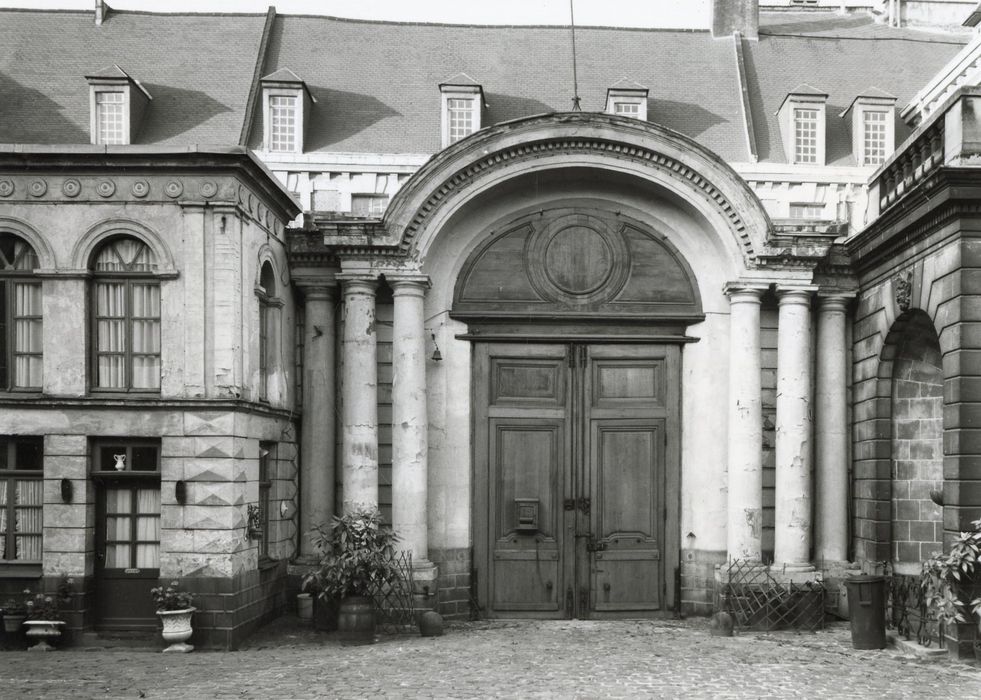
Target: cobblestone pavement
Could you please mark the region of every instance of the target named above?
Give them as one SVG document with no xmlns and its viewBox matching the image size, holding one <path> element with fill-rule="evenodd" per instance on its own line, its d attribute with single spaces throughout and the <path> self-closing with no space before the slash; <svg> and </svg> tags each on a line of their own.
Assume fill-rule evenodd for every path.
<svg viewBox="0 0 981 700">
<path fill-rule="evenodd" d="M 541 698 L 657 697 L 670 698 L 909 698 L 940 697 L 981 698 L 981 668 L 949 661 L 920 661 L 892 650 L 853 651 L 847 625 L 838 622 L 820 633 L 743 633 L 731 638 L 711 637 L 705 620 L 671 621 L 494 621 L 448 625 L 447 634 L 438 638 L 403 636 L 383 637 L 373 646 L 343 647 L 331 636 L 300 627 L 295 618 L 285 618 L 254 636 L 244 649 L 236 652 L 196 652 L 180 656 L 129 649 L 67 649 L 51 653 L 0 652 L 0 698 L 188 698 L 342 698 L 397 697 L 478 698 L 491 697 Z"/>
</svg>

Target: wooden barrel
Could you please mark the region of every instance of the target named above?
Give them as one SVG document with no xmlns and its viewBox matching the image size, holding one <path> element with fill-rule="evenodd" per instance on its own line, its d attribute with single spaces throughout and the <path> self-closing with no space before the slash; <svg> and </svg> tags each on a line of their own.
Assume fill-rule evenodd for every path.
<svg viewBox="0 0 981 700">
<path fill-rule="evenodd" d="M 338 629 L 342 643 L 354 645 L 359 644 L 370 644 L 374 642 L 375 624 L 375 615 L 374 606 L 370 597 L 348 597 L 341 600 L 338 615 Z"/>
</svg>

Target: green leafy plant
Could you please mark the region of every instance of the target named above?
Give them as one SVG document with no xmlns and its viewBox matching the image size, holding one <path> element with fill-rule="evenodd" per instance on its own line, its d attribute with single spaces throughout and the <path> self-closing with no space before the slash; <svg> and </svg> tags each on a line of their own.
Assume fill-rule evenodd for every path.
<svg viewBox="0 0 981 700">
<path fill-rule="evenodd" d="M 310 531 L 313 543 L 322 554 L 319 568 L 304 578 L 303 589 L 318 594 L 323 600 L 338 599 L 351 596 L 367 596 L 399 581 L 401 574 L 395 560 L 394 546 L 398 538 L 392 530 L 384 525 L 381 514 L 375 509 L 360 509 L 341 516 L 335 516 L 329 524 L 318 525 Z"/>
<path fill-rule="evenodd" d="M 174 580 L 165 587 L 163 586 L 152 588 L 150 592 L 157 611 L 164 611 L 185 610 L 192 607 L 193 603 L 193 594 L 180 589 L 178 580 Z"/>
<path fill-rule="evenodd" d="M 923 562 L 920 585 L 929 613 L 946 627 L 969 621 L 968 614 L 981 629 L 981 594 L 966 602 L 966 591 L 981 584 L 981 518 L 972 522 L 973 531 L 961 532 L 954 541 L 948 553 L 939 553 Z"/>
</svg>

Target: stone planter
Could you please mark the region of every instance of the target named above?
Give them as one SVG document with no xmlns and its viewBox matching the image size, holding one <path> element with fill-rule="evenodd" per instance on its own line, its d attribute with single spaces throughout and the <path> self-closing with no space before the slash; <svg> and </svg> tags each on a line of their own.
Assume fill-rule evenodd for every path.
<svg viewBox="0 0 981 700">
<path fill-rule="evenodd" d="M 61 627 L 66 623 L 62 621 L 46 620 L 27 620 L 23 623 L 27 628 L 27 637 L 38 642 L 33 646 L 29 647 L 29 651 L 51 651 L 55 648 L 49 644 L 49 641 L 53 641 L 61 636 Z"/>
<path fill-rule="evenodd" d="M 3 619 L 4 629 L 7 634 L 15 634 L 19 632 L 26 618 L 26 615 L 22 614 L 5 613 Z"/>
<path fill-rule="evenodd" d="M 186 653 L 194 650 L 194 646 L 186 643 L 193 633 L 191 620 L 196 608 L 191 607 L 183 610 L 158 610 L 157 615 L 161 618 L 162 628 L 162 636 L 170 645 L 163 650 L 166 653 Z"/>
</svg>

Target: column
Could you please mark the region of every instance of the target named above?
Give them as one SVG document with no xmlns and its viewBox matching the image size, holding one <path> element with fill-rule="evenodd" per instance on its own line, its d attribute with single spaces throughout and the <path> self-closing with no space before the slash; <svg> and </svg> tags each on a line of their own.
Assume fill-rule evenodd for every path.
<svg viewBox="0 0 981 700">
<path fill-rule="evenodd" d="M 775 459 L 776 463 L 775 504 L 775 563 L 796 570 L 807 570 L 810 566 L 812 492 L 811 471 L 812 429 L 810 411 L 811 370 L 810 305 L 812 287 L 778 287 L 779 315 L 777 365 L 776 432 Z"/>
<path fill-rule="evenodd" d="M 849 296 L 830 294 L 819 298 L 817 329 L 815 399 L 815 459 L 816 505 L 815 554 L 817 559 L 830 562 L 846 562 L 848 547 L 848 453 L 847 430 L 847 384 L 848 356 L 846 344 L 846 314 Z"/>
<path fill-rule="evenodd" d="M 306 534 L 315 525 L 328 522 L 334 514 L 335 494 L 335 339 L 336 323 L 334 290 L 329 287 L 301 286 L 305 296 L 303 386 L 303 410 L 301 430 L 301 460 L 300 483 L 301 505 L 300 530 L 301 535 L 300 556 L 316 557 L 317 553 Z"/>
<path fill-rule="evenodd" d="M 762 467 L 762 439 L 760 305 L 764 287 L 730 285 L 726 290 L 730 301 L 729 403 L 728 426 L 728 499 L 727 546 L 729 559 L 761 561 L 763 492 Z"/>
<path fill-rule="evenodd" d="M 342 344 L 343 367 L 342 384 L 342 442 L 341 457 L 343 500 L 343 512 L 348 513 L 360 507 L 378 508 L 378 432 L 377 409 L 377 350 L 375 324 L 375 294 L 378 281 L 372 278 L 352 277 L 343 279 L 344 310 Z"/>
<path fill-rule="evenodd" d="M 428 432 L 426 366 L 426 340 L 424 310 L 424 296 L 428 282 L 425 277 L 407 278 L 393 278 L 388 278 L 394 297 L 393 374 L 392 400 L 393 404 L 392 434 L 393 450 L 393 527 L 401 538 L 401 547 L 411 551 L 414 568 L 429 568 L 427 519 L 428 511 Z"/>
</svg>

